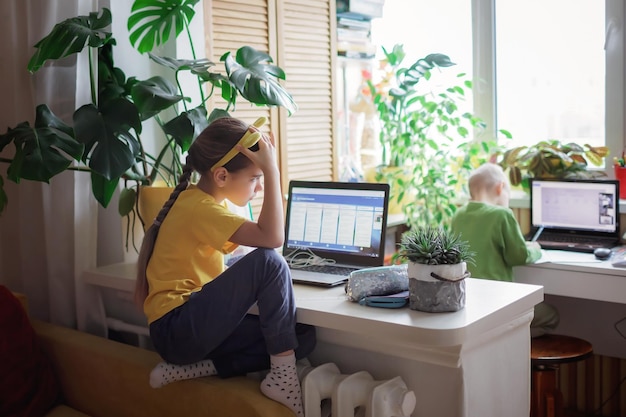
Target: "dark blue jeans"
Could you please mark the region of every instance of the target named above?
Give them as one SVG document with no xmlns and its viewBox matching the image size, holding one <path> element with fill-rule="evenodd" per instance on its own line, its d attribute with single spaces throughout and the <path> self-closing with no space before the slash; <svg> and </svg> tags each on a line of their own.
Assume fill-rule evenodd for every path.
<svg viewBox="0 0 626 417">
<path fill-rule="evenodd" d="M 150 324 L 150 335 L 156 349 L 165 361 L 176 364 L 189 364 L 205 359 L 213 360 L 219 375 L 225 377 L 244 374 L 269 368 L 269 354 L 275 354 L 294 349 L 298 359 L 308 356 L 315 346 L 315 327 L 296 323 L 296 312 L 290 273 L 284 259 L 272 249 L 258 248 L 239 260 L 212 281 L 204 285 L 200 291 L 193 293 L 187 302 Z M 256 302 L 258 306 L 259 316 L 246 313 Z"/>
</svg>

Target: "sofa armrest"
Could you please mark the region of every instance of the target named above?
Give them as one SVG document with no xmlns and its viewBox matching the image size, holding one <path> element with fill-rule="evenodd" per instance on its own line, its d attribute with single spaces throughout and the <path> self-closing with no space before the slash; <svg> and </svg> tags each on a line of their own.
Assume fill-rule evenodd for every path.
<svg viewBox="0 0 626 417">
<path fill-rule="evenodd" d="M 183 415 L 187 417 L 200 416 L 241 417 L 293 417 L 293 413 L 286 407 L 264 396 L 259 389 L 259 382 L 245 377 L 222 379 L 218 377 L 206 377 L 173 383 L 155 390 L 149 386 L 149 373 L 161 358 L 154 352 L 33 319 L 33 326 L 45 351 L 51 359 L 62 388 L 66 404 L 94 417 L 149 417 Z"/>
</svg>

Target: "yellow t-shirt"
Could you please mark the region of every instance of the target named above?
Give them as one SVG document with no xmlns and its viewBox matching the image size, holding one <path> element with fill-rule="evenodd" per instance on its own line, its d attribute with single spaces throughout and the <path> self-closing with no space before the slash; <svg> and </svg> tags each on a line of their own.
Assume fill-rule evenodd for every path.
<svg viewBox="0 0 626 417">
<path fill-rule="evenodd" d="M 200 290 L 203 285 L 209 282 L 224 271 L 224 253 L 230 253 L 239 246 L 227 240 L 247 220 L 229 211 L 224 205 L 217 203 L 213 197 L 197 188 L 191 187 L 180 194 L 162 224 L 147 269 L 147 278 L 149 286 L 149 293 L 144 304 L 144 312 L 150 324 L 186 301 L 191 293 Z"/>
</svg>

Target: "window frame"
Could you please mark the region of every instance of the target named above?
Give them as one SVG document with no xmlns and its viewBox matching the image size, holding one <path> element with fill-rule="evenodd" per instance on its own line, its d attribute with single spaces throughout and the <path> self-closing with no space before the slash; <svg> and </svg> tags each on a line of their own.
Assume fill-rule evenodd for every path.
<svg viewBox="0 0 626 417">
<path fill-rule="evenodd" d="M 496 62 L 495 17 L 495 0 L 472 0 L 473 75 L 474 112 L 482 118 L 487 124 L 487 137 L 495 137 L 498 129 L 497 120 Z M 625 8 L 622 0 L 605 0 L 606 7 L 605 30 L 606 34 L 605 49 L 606 82 L 605 87 L 605 144 L 610 150 L 610 155 L 620 155 L 625 148 L 624 133 L 626 129 L 626 123 L 623 116 L 625 105 L 624 82 L 624 32 L 623 27 Z M 612 166 L 612 157 L 605 158 L 605 168 L 609 176 L 613 177 Z"/>
</svg>

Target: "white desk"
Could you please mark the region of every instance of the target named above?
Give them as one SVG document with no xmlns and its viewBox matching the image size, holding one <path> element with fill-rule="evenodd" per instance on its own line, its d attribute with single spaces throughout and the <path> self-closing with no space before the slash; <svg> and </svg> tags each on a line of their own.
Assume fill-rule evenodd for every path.
<svg viewBox="0 0 626 417">
<path fill-rule="evenodd" d="M 544 293 L 579 298 L 617 303 L 626 304 L 626 269 L 612 267 L 609 261 L 597 261 L 593 254 L 561 251 L 544 251 L 544 255 L 538 263 L 514 268 L 515 281 L 544 286 Z M 543 263 L 544 260 L 552 260 L 556 262 Z"/>
<path fill-rule="evenodd" d="M 626 358 L 626 268 L 613 268 L 609 261 L 597 261 L 593 254 L 557 251 L 547 251 L 541 261 L 549 259 L 557 262 L 531 264 L 514 268 L 514 278 L 516 282 L 543 285 L 546 301 L 554 305 L 560 311 L 561 321 L 557 329 L 558 333 L 585 338 L 593 344 L 595 353 L 613 357 Z"/>
<path fill-rule="evenodd" d="M 389 379 L 399 375 L 416 394 L 417 404 L 413 417 L 527 417 L 529 413 L 530 376 L 530 347 L 529 328 L 533 307 L 544 298 L 540 286 L 483 280 L 467 279 L 466 307 L 458 312 L 448 313 L 422 313 L 405 308 L 388 310 L 361 306 L 347 300 L 343 287 L 328 289 L 295 285 L 298 321 L 317 326 L 318 344 L 311 358 L 313 364 L 335 362 L 344 375 L 367 369 L 378 380 Z M 120 264 L 99 268 L 84 274 L 85 281 L 107 291 L 131 293 L 134 286 L 134 266 L 130 264 Z"/>
</svg>

